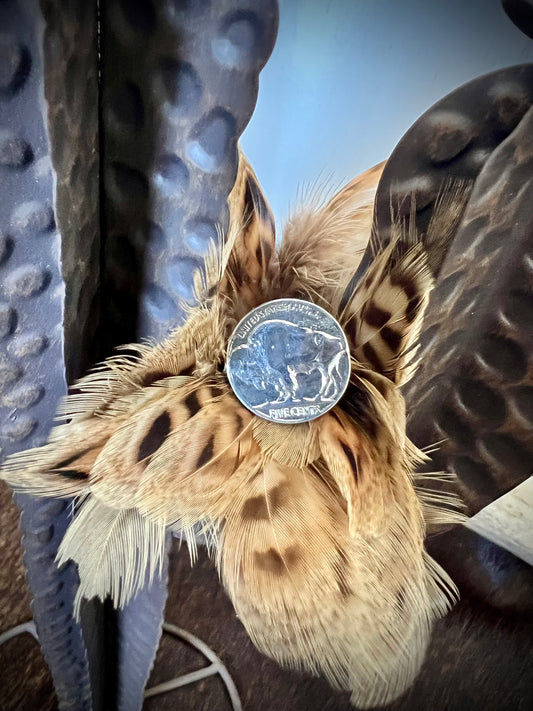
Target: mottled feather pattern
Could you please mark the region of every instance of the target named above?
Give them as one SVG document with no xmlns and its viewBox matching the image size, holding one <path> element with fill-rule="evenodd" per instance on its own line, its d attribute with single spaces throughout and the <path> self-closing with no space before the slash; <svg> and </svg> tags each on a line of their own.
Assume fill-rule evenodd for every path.
<svg viewBox="0 0 533 711">
<path fill-rule="evenodd" d="M 424 551 L 426 524 L 455 522 L 458 503 L 436 491 L 417 491 L 415 468 L 426 457 L 406 438 L 405 405 L 398 386 L 414 373 L 416 341 L 432 281 L 429 256 L 415 234 L 397 224 L 393 240 L 376 258 L 355 288 L 349 286 L 371 234 L 374 197 L 383 164 L 368 171 L 318 207 L 302 208 L 288 223 L 281 246 L 276 250 L 274 221 L 253 171 L 241 154 L 237 181 L 229 200 L 230 224 L 223 248 L 214 247 L 197 282 L 198 306 L 189 308 L 187 322 L 160 344 L 131 345 L 79 381 L 58 412 L 60 421 L 44 447 L 17 454 L 5 461 L 0 475 L 16 489 L 38 495 L 79 497 L 76 514 L 59 550 L 59 562 L 75 559 L 81 576 L 75 611 L 83 597 L 110 595 L 116 606 L 123 606 L 159 569 L 165 553 L 165 535 L 169 529 L 182 532 L 194 560 L 198 530 L 204 535 L 236 611 L 258 648 L 285 666 L 324 675 L 338 688 L 350 690 L 355 705 L 368 707 L 389 702 L 407 689 L 420 668 L 434 620 L 445 613 L 457 594 L 452 581 Z M 351 380 L 345 396 L 332 410 L 311 422 L 288 425 L 259 419 L 236 400 L 224 372 L 228 339 L 236 323 L 255 306 L 281 296 L 303 298 L 327 308 L 346 330 L 351 352 Z"/>
<path fill-rule="evenodd" d="M 381 163 L 351 181 L 328 202 L 318 206 L 314 203 L 300 208 L 289 219 L 284 230 L 284 236 L 279 252 L 279 265 L 278 280 L 275 284 L 275 294 L 290 294 L 296 297 L 308 298 L 332 312 L 337 311 L 343 290 L 339 286 L 346 286 L 359 265 L 371 233 L 376 189 L 385 165 Z"/>
</svg>

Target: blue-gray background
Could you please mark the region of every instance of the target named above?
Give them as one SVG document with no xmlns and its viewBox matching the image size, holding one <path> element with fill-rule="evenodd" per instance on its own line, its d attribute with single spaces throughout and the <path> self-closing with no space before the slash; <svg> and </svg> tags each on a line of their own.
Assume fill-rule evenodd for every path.
<svg viewBox="0 0 533 711">
<path fill-rule="evenodd" d="M 314 182 L 329 179 L 330 187 L 338 186 L 388 156 L 407 129 L 432 104 L 465 82 L 498 68 L 533 61 L 533 43 L 513 25 L 501 7 L 499 0 L 324 0 L 279 0 L 280 14 L 279 34 L 273 54 L 261 75 L 257 107 L 241 143 L 256 172 L 280 225 L 297 199 L 298 190 Z"/>
</svg>

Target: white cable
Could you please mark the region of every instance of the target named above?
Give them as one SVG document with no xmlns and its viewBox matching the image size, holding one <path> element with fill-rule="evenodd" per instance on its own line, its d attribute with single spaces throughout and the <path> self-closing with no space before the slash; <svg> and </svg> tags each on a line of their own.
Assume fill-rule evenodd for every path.
<svg viewBox="0 0 533 711">
<path fill-rule="evenodd" d="M 144 693 L 144 698 L 147 698 L 161 694 L 200 680 L 218 673 L 218 669 L 216 665 L 209 665 L 209 666 L 162 683 L 148 689 Z"/>
<path fill-rule="evenodd" d="M 38 642 L 39 640 L 34 621 L 32 619 L 31 621 L 18 625 L 8 630 L 0 635 L 0 645 L 1 645 L 13 638 L 23 633 L 28 633 L 32 635 Z"/>
<path fill-rule="evenodd" d="M 242 706 L 238 692 L 234 682 L 226 667 L 213 650 L 200 639 L 191 633 L 170 623 L 164 622 L 162 627 L 164 631 L 183 640 L 198 650 L 211 662 L 209 666 L 167 681 L 145 690 L 144 698 L 152 697 L 198 681 L 213 675 L 219 674 L 226 688 L 231 701 L 233 711 L 242 711 Z M 20 624 L 0 634 L 0 645 L 23 633 L 29 633 L 39 642 L 34 620 L 24 623 Z"/>
<path fill-rule="evenodd" d="M 169 691 L 218 673 L 226 687 L 232 704 L 233 711 L 242 711 L 242 706 L 238 692 L 234 682 L 226 667 L 217 655 L 201 640 L 190 632 L 164 621 L 163 626 L 164 631 L 177 637 L 185 641 L 203 654 L 212 663 L 207 667 L 171 680 L 150 688 L 145 691 L 145 698 Z"/>
</svg>

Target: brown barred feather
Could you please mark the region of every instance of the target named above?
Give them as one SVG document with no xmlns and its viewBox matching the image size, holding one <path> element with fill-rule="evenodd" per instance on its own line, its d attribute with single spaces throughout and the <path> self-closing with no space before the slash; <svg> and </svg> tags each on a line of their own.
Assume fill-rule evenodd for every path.
<svg viewBox="0 0 533 711">
<path fill-rule="evenodd" d="M 36 496 L 61 497 L 71 497 L 80 494 L 88 488 L 91 469 L 101 449 L 116 427 L 118 423 L 101 419 L 61 426 L 52 430 L 48 443 L 42 447 L 19 452 L 8 458 L 2 465 L 0 477 L 10 483 L 14 488 Z"/>
<path fill-rule="evenodd" d="M 276 252 L 273 218 L 253 172 L 241 154 L 236 184 L 229 201 L 230 225 L 224 247 L 213 249 L 196 284 L 200 305 L 189 309 L 187 321 L 162 343 L 129 346 L 79 381 L 58 412 L 68 422 L 55 427 L 46 446 L 14 455 L 5 462 L 0 473 L 14 488 L 44 496 L 80 496 L 77 512 L 62 543 L 57 559 L 77 561 L 80 577 L 76 614 L 82 597 L 109 595 L 121 607 L 158 571 L 165 554 L 165 536 L 170 529 L 183 532 L 194 560 L 197 531 L 204 533 L 238 615 L 259 649 L 286 666 L 325 675 L 335 687 L 351 690 L 353 703 L 362 708 L 387 703 L 405 691 L 421 667 L 433 621 L 444 614 L 457 594 L 451 580 L 423 550 L 426 523 L 457 522 L 457 502 L 435 491 L 417 492 L 414 469 L 426 457 L 406 438 L 404 402 L 398 387 L 414 370 L 413 353 L 432 282 L 429 257 L 416 235 L 398 225 L 390 245 L 377 255 L 361 282 L 352 290 L 350 281 L 370 237 L 374 197 L 383 164 L 366 172 L 321 207 L 304 209 L 289 221 L 281 247 Z M 234 396 L 224 373 L 227 341 L 237 321 L 256 305 L 280 296 L 305 298 L 326 308 L 344 327 L 351 349 L 351 378 L 345 397 L 331 411 L 309 423 L 289 425 L 264 421 L 244 408 Z M 437 218 L 432 235 L 451 234 Z"/>
<path fill-rule="evenodd" d="M 438 274 L 450 243 L 459 225 L 474 185 L 474 181 L 465 179 L 445 180 L 437 196 L 426 234 L 422 240 L 427 253 L 432 273 Z"/>
<path fill-rule="evenodd" d="M 338 407 L 331 412 L 324 415 L 316 426 L 320 450 L 326 469 L 336 484 L 342 497 L 346 503 L 350 535 L 354 536 L 359 531 L 364 530 L 369 536 L 377 536 L 383 534 L 387 511 L 392 502 L 390 489 L 389 474 L 390 465 L 382 461 L 365 437 L 352 426 L 348 418 Z"/>
<path fill-rule="evenodd" d="M 240 321 L 248 312 L 266 300 L 265 296 L 271 287 L 271 283 L 276 274 L 275 233 L 275 221 L 269 206 L 259 186 L 256 176 L 244 155 L 239 153 L 239 169 L 235 185 L 228 199 L 230 211 L 230 234 L 236 233 L 236 237 L 229 255 L 228 263 L 220 283 L 219 293 L 228 295 L 232 302 L 233 314 L 236 321 Z"/>
<path fill-rule="evenodd" d="M 416 344 L 433 281 L 426 253 L 421 243 L 405 244 L 403 232 L 398 225 L 396 238 L 374 260 L 342 312 L 341 321 L 352 347 L 352 352 L 356 361 L 389 378 L 397 385 L 403 384 L 412 376 L 413 348 Z"/>
<path fill-rule="evenodd" d="M 221 515 L 221 499 L 231 496 L 233 491 L 232 477 L 246 458 L 254 454 L 258 448 L 252 437 L 252 415 L 239 403 L 228 389 L 223 395 L 202 404 L 201 389 L 192 392 L 199 397 L 194 403 L 189 403 L 194 414 L 172 430 L 154 457 L 148 463 L 134 499 L 136 505 L 142 513 L 160 521 L 165 525 L 188 530 L 197 523 L 207 519 L 214 521 Z"/>
<path fill-rule="evenodd" d="M 418 502 L 407 475 L 398 471 L 393 484 L 393 494 L 400 504 L 389 509 L 387 522 L 381 536 L 370 535 L 362 530 L 351 535 L 346 512 L 331 486 L 312 470 L 292 468 L 267 460 L 242 475 L 235 497 L 228 503 L 218 554 L 218 563 L 222 577 L 239 617 L 258 648 L 285 666 L 324 674 L 335 687 L 352 690 L 352 701 L 359 707 L 376 705 L 388 701 L 404 691 L 418 671 L 428 641 L 433 618 L 446 609 L 453 586 L 442 571 L 435 574 L 426 567 L 423 548 L 423 529 Z"/>
</svg>

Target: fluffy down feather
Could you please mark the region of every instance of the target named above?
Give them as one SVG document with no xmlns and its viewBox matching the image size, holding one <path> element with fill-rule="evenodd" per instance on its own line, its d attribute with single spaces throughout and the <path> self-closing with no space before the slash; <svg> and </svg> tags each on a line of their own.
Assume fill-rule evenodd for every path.
<svg viewBox="0 0 533 711">
<path fill-rule="evenodd" d="M 274 219 L 252 171 L 243 156 L 230 201 L 230 226 L 224 247 L 209 254 L 205 277 L 196 281 L 200 306 L 191 309 L 186 323 L 161 344 L 135 346 L 136 355 L 116 355 L 80 381 L 59 410 L 66 422 L 53 430 L 47 446 L 12 456 L 4 464 L 0 475 L 16 489 L 42 496 L 80 496 L 78 511 L 59 550 L 59 563 L 71 558 L 78 563 L 81 582 L 76 607 L 83 596 L 109 596 L 122 607 L 157 570 L 163 558 L 167 529 L 183 530 L 194 558 L 195 530 L 205 532 L 226 588 L 243 623 L 257 647 L 286 666 L 325 675 L 335 687 L 351 690 L 353 702 L 361 707 L 387 703 L 406 690 L 420 667 L 434 620 L 445 613 L 456 594 L 452 581 L 424 551 L 425 521 L 451 522 L 458 518 L 438 493 L 417 494 L 413 471 L 423 456 L 405 436 L 405 407 L 398 386 L 412 374 L 414 348 L 432 282 L 429 258 L 419 240 L 398 225 L 392 242 L 377 257 L 354 289 L 349 285 L 371 233 L 374 196 L 383 165 L 366 172 L 321 207 L 301 209 L 289 222 L 281 248 L 275 249 Z M 346 395 L 333 410 L 312 422 L 287 426 L 258 419 L 235 399 L 223 371 L 228 338 L 239 319 L 258 304 L 280 297 L 300 297 L 326 307 L 344 327 L 351 347 L 352 376 Z"/>
</svg>

